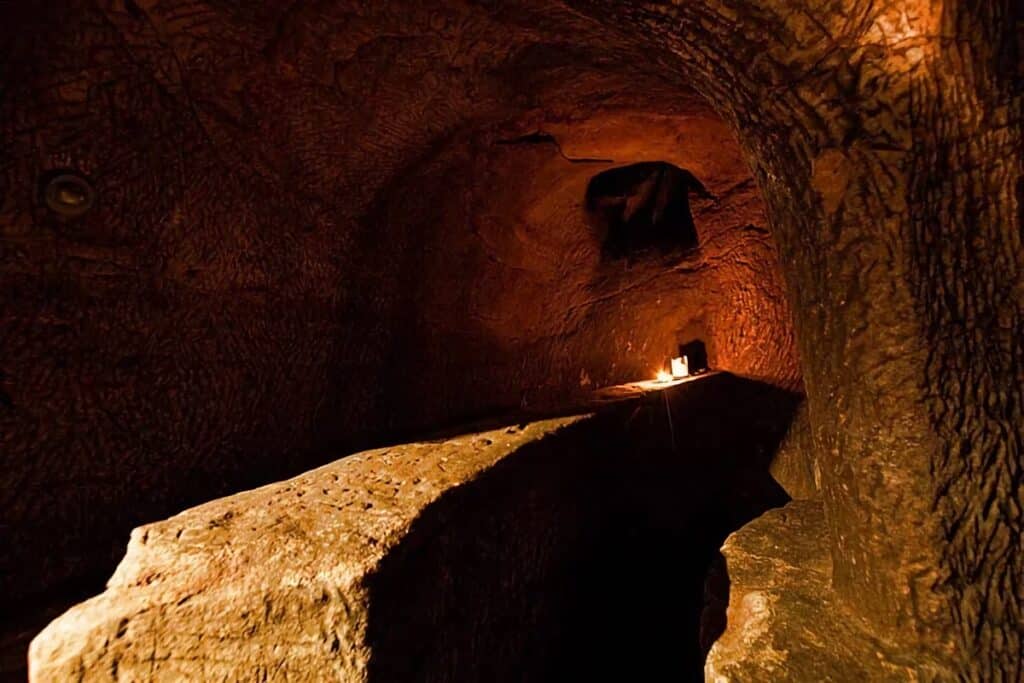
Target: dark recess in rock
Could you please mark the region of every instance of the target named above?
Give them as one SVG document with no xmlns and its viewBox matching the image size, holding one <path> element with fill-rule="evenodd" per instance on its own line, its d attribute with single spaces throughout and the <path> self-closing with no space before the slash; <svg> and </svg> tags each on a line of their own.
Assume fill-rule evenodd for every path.
<svg viewBox="0 0 1024 683">
<path fill-rule="evenodd" d="M 510 139 L 497 140 L 495 144 L 504 145 L 552 145 L 567 162 L 574 163 L 594 163 L 601 164 L 614 163 L 613 159 L 587 158 L 578 158 L 566 156 L 556 138 L 552 135 L 542 132 L 537 132 Z"/>
<path fill-rule="evenodd" d="M 601 236 L 603 253 L 610 259 L 620 259 L 629 256 L 639 257 L 650 250 L 662 254 L 686 251 L 698 247 L 698 235 L 690 208 L 689 195 L 691 191 L 703 198 L 712 198 L 704 187 L 690 172 L 663 162 L 645 162 L 603 171 L 592 178 L 587 187 L 585 206 L 594 228 Z"/>
<path fill-rule="evenodd" d="M 685 342 L 679 346 L 679 356 L 683 357 L 687 360 L 688 370 L 693 374 L 702 372 L 708 369 L 708 355 L 706 345 L 702 340 L 697 339 Z"/>
</svg>

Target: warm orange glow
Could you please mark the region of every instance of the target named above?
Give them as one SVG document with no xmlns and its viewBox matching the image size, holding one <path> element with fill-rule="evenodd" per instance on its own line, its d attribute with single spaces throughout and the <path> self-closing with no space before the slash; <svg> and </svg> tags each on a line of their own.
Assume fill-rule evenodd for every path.
<svg viewBox="0 0 1024 683">
<path fill-rule="evenodd" d="M 659 370 L 657 374 L 657 382 L 669 382 L 673 380 L 673 375 L 665 370 Z"/>
</svg>

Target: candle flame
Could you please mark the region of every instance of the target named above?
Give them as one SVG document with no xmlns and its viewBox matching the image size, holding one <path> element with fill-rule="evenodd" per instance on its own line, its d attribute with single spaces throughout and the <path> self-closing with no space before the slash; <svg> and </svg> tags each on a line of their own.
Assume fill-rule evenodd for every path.
<svg viewBox="0 0 1024 683">
<path fill-rule="evenodd" d="M 670 382 L 673 378 L 672 374 L 664 370 L 659 370 L 657 374 L 657 382 Z"/>
</svg>

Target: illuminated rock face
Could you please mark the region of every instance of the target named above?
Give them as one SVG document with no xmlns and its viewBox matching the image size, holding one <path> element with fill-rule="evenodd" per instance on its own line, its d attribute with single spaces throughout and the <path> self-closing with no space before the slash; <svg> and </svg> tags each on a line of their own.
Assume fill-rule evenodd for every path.
<svg viewBox="0 0 1024 683">
<path fill-rule="evenodd" d="M 371 578 L 385 557 L 404 542 L 436 543 L 436 537 L 421 527 L 436 527 L 430 507 L 459 486 L 468 485 L 520 449 L 580 420 L 565 419 L 477 434 L 441 443 L 414 444 L 358 454 L 293 479 L 213 502 L 134 531 L 126 554 L 103 594 L 70 610 L 36 638 L 29 658 L 32 681 L 105 680 L 366 680 L 372 654 L 369 639 Z M 509 576 L 522 569 L 509 565 Z"/>
<path fill-rule="evenodd" d="M 182 0 L 156 3 L 8 3 L 4 6 L 0 255 L 0 469 L 4 470 L 1 586 L 6 600 L 28 598 L 109 563 L 125 530 L 198 501 L 319 464 L 327 444 L 350 446 L 377 435 L 509 405 L 537 405 L 644 368 L 679 334 L 707 339 L 714 364 L 789 386 L 805 385 L 837 601 L 924 661 L 946 657 L 968 678 L 1021 678 L 1020 513 L 1024 280 L 1020 7 L 1018 0 L 619 3 L 596 0 L 423 3 L 331 1 L 293 4 Z M 691 200 L 699 246 L 695 257 L 601 260 L 600 243 L 583 218 L 585 189 L 607 158 L 624 165 L 659 160 L 693 173 L 718 200 Z M 56 172 L 89 181 L 60 213 L 45 201 L 45 181 Z M 786 285 L 785 302 L 776 272 L 775 247 Z"/>
<path fill-rule="evenodd" d="M 906 653 L 877 638 L 865 623 L 836 600 L 832 588 L 827 526 L 821 502 L 802 500 L 768 512 L 730 536 L 722 548 L 729 585 L 726 629 L 710 649 L 705 667 L 705 680 L 709 683 L 760 681 L 795 683 L 806 681 L 893 681 L 950 680 L 954 675 L 944 664 L 916 657 L 907 658 Z"/>
</svg>

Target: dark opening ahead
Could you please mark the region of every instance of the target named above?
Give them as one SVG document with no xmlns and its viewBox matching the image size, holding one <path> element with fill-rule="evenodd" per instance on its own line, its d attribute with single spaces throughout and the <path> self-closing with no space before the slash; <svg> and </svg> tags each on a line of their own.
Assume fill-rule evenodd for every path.
<svg viewBox="0 0 1024 683">
<path fill-rule="evenodd" d="M 696 374 L 704 371 L 708 369 L 708 360 L 706 347 L 703 341 L 699 340 L 693 340 L 679 346 L 679 355 L 687 358 L 688 371 L 692 374 Z"/>
<path fill-rule="evenodd" d="M 700 182 L 690 172 L 665 162 L 643 162 L 602 172 L 591 179 L 586 192 L 585 208 L 592 223 L 602 236 L 603 252 L 606 258 L 617 259 L 636 253 L 654 250 L 663 253 L 683 251 L 698 247 L 698 238 L 690 208 L 689 193 L 693 191 L 706 198 L 712 197 Z"/>
</svg>

